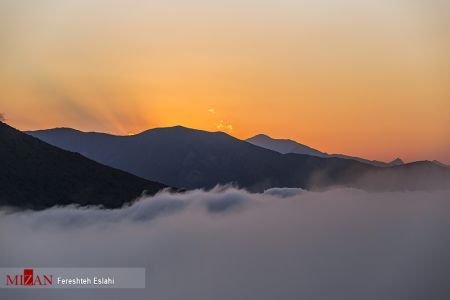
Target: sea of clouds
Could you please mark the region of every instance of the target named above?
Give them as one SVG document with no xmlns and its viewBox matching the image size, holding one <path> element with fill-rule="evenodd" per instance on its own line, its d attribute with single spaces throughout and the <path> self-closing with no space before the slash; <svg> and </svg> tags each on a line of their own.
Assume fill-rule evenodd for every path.
<svg viewBox="0 0 450 300">
<path fill-rule="evenodd" d="M 241 300 L 286 299 L 401 300 L 446 299 L 450 293 L 450 191 L 373 193 L 352 189 L 336 189 L 318 192 L 311 192 L 298 189 L 271 189 L 262 194 L 254 194 L 230 187 L 218 187 L 210 191 L 197 190 L 179 194 L 163 192 L 151 197 L 145 197 L 131 205 L 117 210 L 108 210 L 97 208 L 57 207 L 41 211 L 14 211 L 3 208 L 0 212 L 0 267 L 146 267 L 146 289 L 138 290 L 54 290 L 14 290 L 0 289 L 0 299 L 126 299 Z"/>
</svg>

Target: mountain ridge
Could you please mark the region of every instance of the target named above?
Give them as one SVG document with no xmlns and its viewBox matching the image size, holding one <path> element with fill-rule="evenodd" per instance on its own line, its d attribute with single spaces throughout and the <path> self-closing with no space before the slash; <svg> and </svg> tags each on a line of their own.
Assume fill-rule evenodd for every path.
<svg viewBox="0 0 450 300">
<path fill-rule="evenodd" d="M 136 199 L 145 191 L 149 194 L 154 194 L 167 186 L 156 182 L 152 182 L 121 170 L 110 167 L 91 160 L 77 153 L 63 150 L 17 130 L 0 121 L 0 206 L 15 206 L 39 209 L 57 205 L 77 204 L 82 206 L 89 205 L 101 205 L 108 208 L 117 208 Z"/>
<path fill-rule="evenodd" d="M 399 158 L 397 158 L 389 162 L 384 162 L 375 160 L 371 160 L 359 157 L 346 155 L 342 154 L 331 154 L 324 152 L 318 150 L 290 139 L 279 139 L 273 138 L 268 135 L 264 134 L 258 134 L 250 138 L 246 139 L 246 141 L 258 146 L 278 152 L 284 154 L 290 153 L 303 154 L 311 155 L 321 157 L 334 157 L 338 158 L 355 160 L 361 162 L 381 167 L 387 167 L 405 163 Z"/>
<path fill-rule="evenodd" d="M 74 132 L 61 136 L 50 130 L 27 132 L 32 135 L 64 149 L 77 152 L 99 162 L 131 173 L 147 179 L 186 189 L 211 188 L 218 184 L 232 184 L 253 191 L 260 191 L 273 187 L 281 187 L 322 188 L 332 186 L 344 186 L 382 190 L 426 188 L 441 185 L 424 178 L 422 183 L 416 180 L 408 180 L 407 176 L 424 177 L 415 171 L 421 165 L 429 163 L 423 162 L 412 168 L 396 169 L 382 168 L 354 160 L 334 157 L 320 157 L 302 154 L 282 154 L 244 141 L 222 132 L 210 132 L 179 126 L 150 129 L 132 136 L 119 136 L 97 133 Z M 443 178 L 447 178 L 447 173 L 437 166 L 432 166 L 430 170 L 433 174 L 444 173 Z M 375 176 L 378 183 L 376 185 L 362 179 L 368 176 Z M 401 179 L 393 179 L 398 173 Z"/>
</svg>

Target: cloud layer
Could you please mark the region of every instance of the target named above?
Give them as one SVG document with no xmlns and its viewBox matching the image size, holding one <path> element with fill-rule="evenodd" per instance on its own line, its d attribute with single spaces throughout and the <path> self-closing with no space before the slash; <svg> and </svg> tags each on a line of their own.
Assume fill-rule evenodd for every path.
<svg viewBox="0 0 450 300">
<path fill-rule="evenodd" d="M 450 191 L 419 192 L 373 193 L 349 189 L 340 189 L 323 192 L 311 192 L 293 189 L 273 189 L 263 194 L 253 194 L 232 188 L 220 187 L 209 192 L 195 191 L 177 195 L 164 192 L 119 210 L 102 210 L 95 208 L 60 207 L 37 212 L 13 212 L 4 210 L 0 214 L 0 265 L 4 267 L 32 266 L 41 267 L 147 267 L 147 288 L 143 290 L 39 290 L 0 290 L 0 299 L 87 299 L 231 299 L 439 299 L 449 294 L 450 246 Z"/>
</svg>

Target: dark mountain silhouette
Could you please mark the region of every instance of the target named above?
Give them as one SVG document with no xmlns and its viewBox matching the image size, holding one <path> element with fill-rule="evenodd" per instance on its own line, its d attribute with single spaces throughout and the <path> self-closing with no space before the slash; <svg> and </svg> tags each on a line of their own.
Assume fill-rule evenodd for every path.
<svg viewBox="0 0 450 300">
<path fill-rule="evenodd" d="M 390 166 L 396 166 L 404 164 L 403 160 L 399 158 L 397 158 L 391 161 L 392 162 L 386 163 Z"/>
<path fill-rule="evenodd" d="M 325 157 L 329 158 L 332 157 L 346 159 L 350 159 L 380 167 L 396 166 L 405 163 L 399 158 L 397 158 L 391 162 L 388 163 L 380 161 L 374 160 L 370 160 L 358 157 L 341 154 L 330 154 L 323 152 L 289 139 L 274 139 L 267 135 L 263 134 L 259 134 L 245 140 L 257 146 L 272 150 L 284 154 L 291 153 L 311 155 L 319 157 Z"/>
<path fill-rule="evenodd" d="M 450 165 L 448 165 L 436 160 L 433 160 L 432 162 L 437 165 L 442 166 L 440 167 L 450 168 Z"/>
<path fill-rule="evenodd" d="M 291 153 L 311 155 L 321 157 L 329 157 L 328 154 L 315 149 L 292 140 L 288 139 L 274 139 L 267 135 L 263 134 L 258 134 L 246 140 L 246 141 L 251 143 L 257 146 L 272 150 L 284 154 Z"/>
<path fill-rule="evenodd" d="M 190 189 L 195 188 L 210 188 L 218 184 L 231 183 L 257 192 L 272 187 L 287 187 L 320 188 L 338 185 L 380 190 L 421 189 L 450 186 L 450 171 L 430 162 L 422 162 L 392 167 L 377 167 L 350 159 L 330 158 L 296 154 L 281 154 L 235 138 L 222 132 L 209 132 L 176 126 L 177 127 L 151 129 L 133 136 L 117 136 L 101 133 L 83 132 L 72 129 L 60 128 L 30 132 L 30 134 L 58 147 L 79 153 L 104 164 L 127 171 L 150 180 L 155 180 L 173 186 Z"/>
<path fill-rule="evenodd" d="M 167 186 L 158 183 L 152 182 L 113 168 L 105 166 L 84 157 L 79 154 L 66 151 L 48 144 L 38 139 L 17 130 L 0 121 L 0 206 L 18 206 L 38 209 L 58 205 L 70 204 L 89 205 L 101 205 L 112 208 L 119 207 L 125 203 L 133 200 L 145 191 L 150 195 Z"/>
</svg>

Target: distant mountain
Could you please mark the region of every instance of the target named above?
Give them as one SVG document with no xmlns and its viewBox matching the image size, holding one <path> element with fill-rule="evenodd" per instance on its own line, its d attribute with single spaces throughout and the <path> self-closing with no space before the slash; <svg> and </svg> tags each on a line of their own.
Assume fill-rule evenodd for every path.
<svg viewBox="0 0 450 300">
<path fill-rule="evenodd" d="M 436 160 L 433 160 L 432 162 L 437 165 L 442 167 L 449 168 L 450 168 L 450 165 L 448 165 Z"/>
<path fill-rule="evenodd" d="M 58 147 L 77 152 L 101 163 L 129 172 L 147 179 L 162 182 L 171 186 L 188 189 L 199 188 L 210 188 L 218 184 L 230 183 L 254 191 L 262 191 L 267 188 L 278 187 L 322 188 L 337 185 L 383 190 L 408 189 L 424 189 L 450 186 L 450 172 L 446 169 L 429 162 L 420 162 L 413 164 L 382 168 L 349 159 L 333 158 L 324 158 L 310 155 L 290 154 L 281 154 L 235 138 L 222 132 L 209 132 L 177 126 L 166 128 L 159 128 L 148 130 L 136 135 L 128 136 L 117 136 L 101 133 L 85 132 L 64 128 L 60 128 L 29 132 L 28 133 Z M 434 181 L 434 177 L 441 179 Z"/>
<path fill-rule="evenodd" d="M 264 134 L 258 134 L 246 140 L 248 142 L 257 146 L 272 150 L 284 154 L 291 153 L 311 155 L 321 157 L 330 157 L 327 153 L 322 152 L 315 149 L 299 143 L 295 141 L 288 139 L 274 139 Z"/>
<path fill-rule="evenodd" d="M 133 200 L 145 191 L 152 195 L 166 186 L 158 183 L 149 181 L 116 169 L 99 164 L 76 153 L 65 151 L 19 131 L 0 121 L 0 206 L 18 206 L 38 209 L 57 205 L 71 204 L 88 205 L 101 205 L 112 208 L 121 206 L 125 203 Z"/>
<path fill-rule="evenodd" d="M 329 158 L 333 157 L 337 158 L 350 159 L 369 164 L 376 166 L 383 167 L 400 165 L 404 163 L 400 158 L 397 158 L 391 162 L 388 163 L 380 161 L 374 160 L 368 160 L 363 158 L 351 156 L 340 154 L 330 154 L 323 152 L 289 139 L 274 139 L 267 135 L 263 134 L 259 134 L 245 140 L 257 146 L 272 150 L 284 154 L 291 153 L 311 155 L 319 157 L 325 157 Z"/>
<path fill-rule="evenodd" d="M 404 163 L 404 161 L 402 159 L 398 158 L 395 159 L 390 162 L 386 164 L 388 165 L 391 166 L 396 166 L 403 165 Z"/>
<path fill-rule="evenodd" d="M 380 167 L 389 167 L 396 166 L 404 164 L 403 160 L 399 158 L 395 159 L 390 162 L 386 162 L 375 160 L 370 160 L 358 157 L 340 154 L 329 154 L 329 157 L 333 157 L 346 159 L 350 159 L 358 161 Z"/>
</svg>

